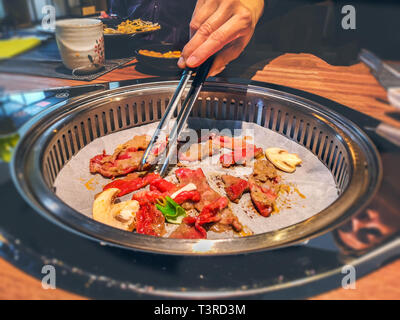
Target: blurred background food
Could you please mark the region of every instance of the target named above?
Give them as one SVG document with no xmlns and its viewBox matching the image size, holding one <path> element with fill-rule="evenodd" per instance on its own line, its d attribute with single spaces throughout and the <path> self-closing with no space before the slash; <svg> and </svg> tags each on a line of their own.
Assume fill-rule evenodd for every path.
<svg viewBox="0 0 400 320">
<path fill-rule="evenodd" d="M 175 73 L 179 74 L 180 70 L 177 66 L 178 59 L 181 55 L 181 51 L 183 48 L 183 46 L 179 44 L 167 43 L 159 44 L 155 44 L 144 43 L 140 47 L 136 52 L 136 58 L 139 64 L 138 68 L 144 71 L 149 72 L 153 74 L 158 74 L 162 75 L 170 73 Z"/>
<path fill-rule="evenodd" d="M 18 132 L 13 134 L 7 135 L 0 135 L 0 161 L 9 162 L 11 161 L 12 153 L 19 140 L 19 136 Z"/>
<path fill-rule="evenodd" d="M 159 52 L 148 50 L 139 50 L 139 54 L 151 57 L 166 58 L 179 58 L 181 55 L 181 51 L 173 51 L 163 52 Z"/>
<path fill-rule="evenodd" d="M 144 21 L 140 19 L 131 20 L 127 19 L 119 24 L 116 28 L 111 27 L 106 24 L 104 26 L 104 34 L 134 34 L 158 30 L 162 27 L 157 23 L 153 23 L 149 21 Z"/>
</svg>

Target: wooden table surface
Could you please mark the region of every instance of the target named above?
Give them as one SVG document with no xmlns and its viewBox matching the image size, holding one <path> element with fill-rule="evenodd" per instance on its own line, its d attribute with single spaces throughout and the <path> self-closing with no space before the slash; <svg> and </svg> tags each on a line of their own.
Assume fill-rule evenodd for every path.
<svg viewBox="0 0 400 320">
<path fill-rule="evenodd" d="M 372 75 L 367 67 L 360 63 L 349 67 L 333 66 L 310 54 L 285 54 L 272 61 L 256 73 L 253 79 L 292 87 L 316 94 L 350 107 L 398 127 L 400 127 L 400 121 L 394 120 L 400 118 L 400 113 L 394 108 L 388 104 L 385 90 Z M 356 281 L 356 290 L 347 290 L 340 288 L 320 295 L 312 299 L 400 299 L 400 260 L 397 260 Z M 0 258 L 0 299 L 80 299 L 84 298 L 60 289 L 52 290 L 43 290 L 40 281 L 19 270 L 4 260 Z M 69 80 L 11 74 L 0 74 L 0 86 L 6 91 L 11 91 L 33 89 L 41 89 L 53 87 L 81 85 L 131 79 L 145 78 L 150 77 L 135 70 L 135 65 L 113 71 L 91 82 Z"/>
</svg>

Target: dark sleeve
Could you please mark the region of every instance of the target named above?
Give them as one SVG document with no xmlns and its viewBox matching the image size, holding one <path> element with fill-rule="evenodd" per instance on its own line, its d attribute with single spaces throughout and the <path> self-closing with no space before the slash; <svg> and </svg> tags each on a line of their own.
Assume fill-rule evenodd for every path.
<svg viewBox="0 0 400 320">
<path fill-rule="evenodd" d="M 129 17 L 131 13 L 134 8 L 140 5 L 141 0 L 109 0 L 109 10 L 111 14 L 115 14 L 120 17 L 126 19 L 124 18 L 129 18 Z"/>
<path fill-rule="evenodd" d="M 264 12 L 258 24 L 260 25 L 265 23 L 290 11 L 294 9 L 307 4 L 311 4 L 321 2 L 324 0 L 264 0 Z"/>
</svg>

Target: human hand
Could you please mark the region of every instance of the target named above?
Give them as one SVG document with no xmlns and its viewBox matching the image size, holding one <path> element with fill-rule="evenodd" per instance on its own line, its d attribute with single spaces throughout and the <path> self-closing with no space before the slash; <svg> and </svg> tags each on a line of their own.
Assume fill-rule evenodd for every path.
<svg viewBox="0 0 400 320">
<path fill-rule="evenodd" d="M 190 40 L 186 45 L 182 52 L 182 56 L 177 63 L 180 68 L 193 68 L 197 67 L 218 51 L 220 51 L 216 57 L 211 69 L 209 75 L 213 76 L 223 71 L 228 63 L 237 58 L 245 48 L 249 42 L 254 32 L 255 27 L 262 14 L 264 6 L 264 0 L 198 0 L 192 18 L 190 25 Z"/>
</svg>

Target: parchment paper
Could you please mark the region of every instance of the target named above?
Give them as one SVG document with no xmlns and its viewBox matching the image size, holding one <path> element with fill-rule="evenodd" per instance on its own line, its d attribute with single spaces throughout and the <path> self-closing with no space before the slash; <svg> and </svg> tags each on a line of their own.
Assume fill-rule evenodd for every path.
<svg viewBox="0 0 400 320">
<path fill-rule="evenodd" d="M 245 234 L 257 234 L 279 229 L 298 223 L 311 217 L 327 207 L 338 198 L 338 191 L 332 175 L 329 170 L 318 158 L 305 148 L 277 133 L 253 123 L 234 121 L 218 121 L 206 119 L 195 119 L 191 118 L 188 125 L 192 129 L 206 128 L 213 129 L 227 128 L 239 130 L 242 136 L 252 135 L 256 145 L 264 149 L 270 147 L 279 147 L 298 154 L 303 161 L 302 165 L 294 173 L 290 174 L 281 172 L 283 183 L 290 185 L 292 191 L 288 194 L 281 195 L 278 200 L 279 212 L 267 218 L 259 215 L 252 206 L 249 193 L 244 194 L 238 204 L 231 203 L 231 208 L 243 225 Z M 66 164 L 55 180 L 56 195 L 62 199 L 65 203 L 79 212 L 89 217 L 92 215 L 92 206 L 95 195 L 102 191 L 102 187 L 111 181 L 98 174 L 92 175 L 89 171 L 89 159 L 105 150 L 110 155 L 118 145 L 130 140 L 133 136 L 145 134 L 152 135 L 158 123 L 151 124 L 125 130 L 96 139 L 85 147 Z M 233 168 L 225 169 L 218 164 L 220 153 L 207 160 L 190 164 L 190 168 L 202 168 L 212 188 L 221 194 L 225 196 L 224 187 L 219 178 L 221 174 L 229 174 L 241 177 L 250 175 L 253 171 L 251 166 L 237 166 Z M 232 237 L 234 233 L 217 233 L 209 232 L 209 239 Z M 166 180 L 177 181 L 172 170 Z M 129 194 L 121 198 L 122 201 L 130 199 L 133 195 Z M 177 226 L 169 225 L 167 235 Z M 296 188 L 299 192 L 295 192 Z"/>
</svg>

